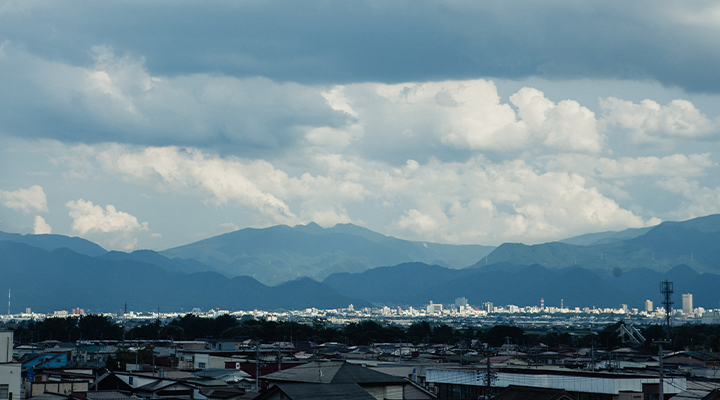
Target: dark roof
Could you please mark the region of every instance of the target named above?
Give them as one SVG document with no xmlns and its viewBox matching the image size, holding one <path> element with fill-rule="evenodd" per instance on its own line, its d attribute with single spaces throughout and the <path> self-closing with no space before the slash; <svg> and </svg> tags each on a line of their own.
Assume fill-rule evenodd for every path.
<svg viewBox="0 0 720 400">
<path fill-rule="evenodd" d="M 225 388 L 204 388 L 200 390 L 201 394 L 211 399 L 226 399 L 230 398 L 237 397 L 246 393 L 245 389 L 234 387 L 227 387 Z"/>
<path fill-rule="evenodd" d="M 373 396 L 356 384 L 335 384 L 329 385 L 325 384 L 303 383 L 279 383 L 274 386 L 257 398 L 257 400 L 268 398 L 279 391 L 283 393 L 291 400 L 376 400 Z"/>
<path fill-rule="evenodd" d="M 309 383 L 331 383 L 335 384 L 350 383 L 368 384 L 373 383 L 407 383 L 404 378 L 392 376 L 366 367 L 341 361 L 333 361 L 329 362 L 315 361 L 286 370 L 277 372 L 267 375 L 261 378 L 270 381 L 300 382 Z"/>
<path fill-rule="evenodd" d="M 494 397 L 493 400 L 526 400 L 530 399 L 535 400 L 574 400 L 565 390 L 561 389 L 540 388 L 534 387 L 513 386 L 511 385 Z"/>
</svg>

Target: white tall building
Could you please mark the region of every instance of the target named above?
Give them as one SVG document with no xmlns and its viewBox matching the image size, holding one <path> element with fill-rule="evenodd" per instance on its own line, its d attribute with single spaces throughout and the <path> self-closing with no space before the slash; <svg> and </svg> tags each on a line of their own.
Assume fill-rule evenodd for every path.
<svg viewBox="0 0 720 400">
<path fill-rule="evenodd" d="M 692 314 L 694 309 L 693 306 L 693 299 L 692 294 L 682 294 L 683 312 L 683 314 L 688 315 Z"/>
<path fill-rule="evenodd" d="M 653 312 L 654 308 L 653 307 L 653 302 L 650 300 L 646 300 L 645 305 L 645 311 L 649 313 L 652 312 Z"/>
<path fill-rule="evenodd" d="M 426 310 L 427 314 L 432 315 L 430 314 L 442 313 L 443 308 L 441 304 L 435 304 L 431 301 L 429 305 L 427 306 Z"/>
</svg>

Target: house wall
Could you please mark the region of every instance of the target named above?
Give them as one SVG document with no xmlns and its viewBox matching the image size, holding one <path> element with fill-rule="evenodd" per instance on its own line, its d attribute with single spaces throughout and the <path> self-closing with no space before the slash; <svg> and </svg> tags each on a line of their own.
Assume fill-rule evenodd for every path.
<svg viewBox="0 0 720 400">
<path fill-rule="evenodd" d="M 213 356 L 209 356 L 208 365 L 207 363 L 207 368 L 217 368 L 222 369 L 226 368 L 226 363 L 231 363 L 233 369 L 235 367 L 235 363 L 240 361 L 237 358 Z"/>
<path fill-rule="evenodd" d="M 62 394 L 69 394 L 73 392 L 87 392 L 89 387 L 89 382 L 33 382 L 30 391 L 30 397 L 34 397 L 42 394 L 48 392 Z"/>
<path fill-rule="evenodd" d="M 402 385 L 375 386 L 367 386 L 361 385 L 363 389 L 378 400 L 391 399 L 403 399 L 403 389 Z"/>
<path fill-rule="evenodd" d="M 410 400 L 420 400 L 430 399 L 434 398 L 427 393 L 410 384 L 404 386 L 403 391 L 403 399 Z"/>
<path fill-rule="evenodd" d="M 8 385 L 8 392 L 12 399 L 19 399 L 21 394 L 21 386 L 22 382 L 21 373 L 21 363 L 5 363 L 0 365 L 0 384 L 4 385 Z M 0 400 L 4 400 L 1 397 Z"/>
<path fill-rule="evenodd" d="M 0 331 L 0 363 L 8 363 L 13 361 L 12 357 L 13 349 L 13 331 Z"/>
</svg>

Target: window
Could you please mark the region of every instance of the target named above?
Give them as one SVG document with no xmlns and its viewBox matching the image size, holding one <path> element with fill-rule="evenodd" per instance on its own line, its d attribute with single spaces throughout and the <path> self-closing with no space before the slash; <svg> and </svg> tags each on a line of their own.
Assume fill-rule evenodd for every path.
<svg viewBox="0 0 720 400">
<path fill-rule="evenodd" d="M 199 368 L 203 369 L 206 368 L 206 363 L 202 362 L 199 363 Z"/>
<path fill-rule="evenodd" d="M 129 385 L 133 385 L 134 383 L 134 377 L 129 377 Z"/>
<path fill-rule="evenodd" d="M 9 397 L 9 385 L 7 384 L 0 384 L 0 399 L 8 399 Z"/>
</svg>

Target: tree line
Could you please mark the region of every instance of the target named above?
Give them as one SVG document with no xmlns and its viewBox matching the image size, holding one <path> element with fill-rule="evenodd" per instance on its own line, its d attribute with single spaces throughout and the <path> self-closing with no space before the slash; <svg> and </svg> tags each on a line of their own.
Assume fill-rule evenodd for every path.
<svg viewBox="0 0 720 400">
<path fill-rule="evenodd" d="M 554 329 L 541 331 L 525 330 L 515 326 L 496 325 L 488 329 L 479 329 L 469 326 L 459 330 L 445 324 L 434 324 L 427 321 L 418 321 L 407 327 L 395 324 L 368 320 L 349 324 L 343 327 L 332 326 L 322 319 L 315 319 L 312 323 L 282 322 L 246 318 L 238 319 L 227 314 L 214 318 L 203 318 L 191 313 L 164 324 L 157 320 L 127 329 L 113 322 L 109 317 L 97 315 L 62 318 L 53 318 L 21 324 L 15 327 L 15 340 L 23 343 L 38 342 L 47 340 L 74 341 L 81 339 L 120 340 L 189 340 L 215 338 L 231 339 L 239 337 L 260 340 L 264 342 L 292 341 L 337 342 L 349 345 L 368 345 L 373 343 L 454 344 L 469 339 L 475 339 L 492 347 L 498 347 L 508 342 L 522 346 L 530 346 L 543 343 L 551 347 L 594 347 L 598 349 L 611 349 L 626 346 L 618 336 L 616 332 L 622 321 L 609 326 L 598 332 L 559 331 Z M 687 348 L 710 351 L 720 351 L 720 326 L 708 325 L 684 325 L 673 327 L 673 345 L 676 350 Z M 640 330 L 647 340 L 644 346 L 647 351 L 654 351 L 652 340 L 665 338 L 665 329 L 659 325 L 652 325 Z"/>
</svg>

